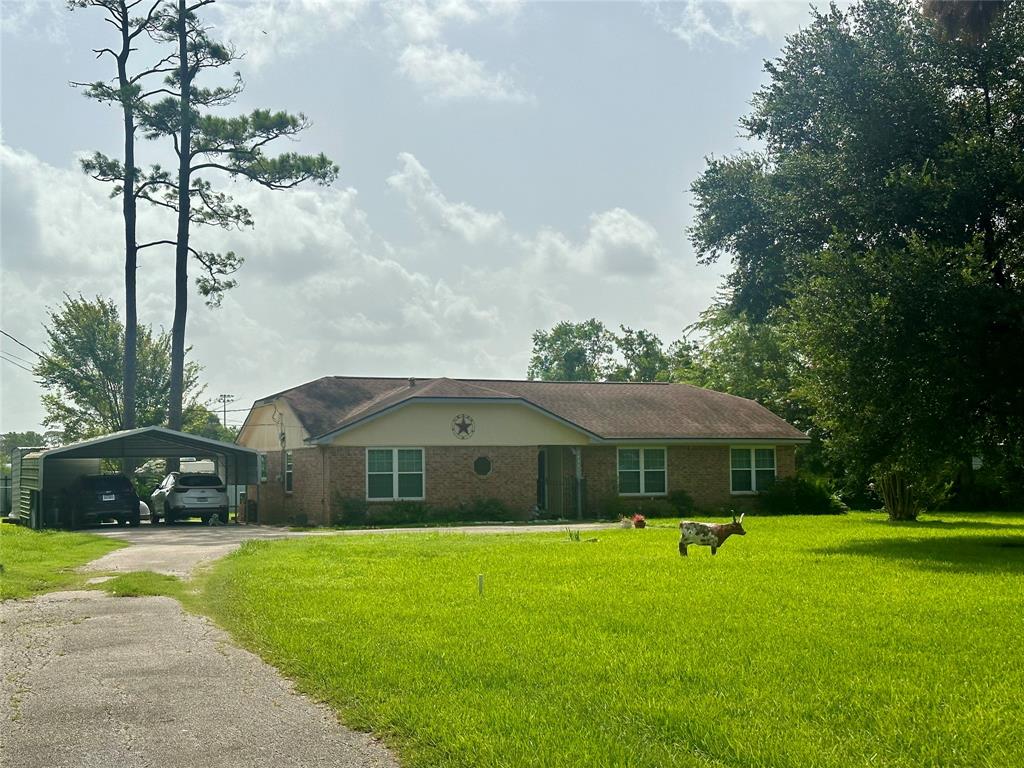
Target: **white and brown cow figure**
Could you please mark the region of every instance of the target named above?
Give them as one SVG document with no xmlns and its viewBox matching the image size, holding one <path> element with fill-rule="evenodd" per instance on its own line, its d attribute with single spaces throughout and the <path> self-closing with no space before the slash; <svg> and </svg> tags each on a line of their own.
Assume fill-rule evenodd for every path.
<svg viewBox="0 0 1024 768">
<path fill-rule="evenodd" d="M 691 544 L 710 546 L 712 555 L 716 554 L 717 550 L 731 534 L 746 535 L 746 531 L 742 528 L 743 514 L 737 519 L 733 514 L 733 522 L 729 524 L 714 524 L 689 521 L 680 522 L 681 535 L 679 546 L 680 555 L 688 556 L 687 546 Z"/>
</svg>

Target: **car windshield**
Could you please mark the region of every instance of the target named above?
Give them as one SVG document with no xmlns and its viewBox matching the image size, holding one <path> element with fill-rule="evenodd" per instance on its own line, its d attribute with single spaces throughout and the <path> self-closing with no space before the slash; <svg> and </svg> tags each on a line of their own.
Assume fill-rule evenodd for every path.
<svg viewBox="0 0 1024 768">
<path fill-rule="evenodd" d="M 108 476 L 96 476 L 86 477 L 83 479 L 85 486 L 97 492 L 107 492 L 111 491 L 124 492 L 131 491 L 131 486 L 128 479 L 119 475 L 110 475 Z"/>
<path fill-rule="evenodd" d="M 195 475 L 180 475 L 176 482 L 177 486 L 192 488 L 215 487 L 222 485 L 220 478 L 216 475 L 204 474 L 199 474 Z"/>
</svg>

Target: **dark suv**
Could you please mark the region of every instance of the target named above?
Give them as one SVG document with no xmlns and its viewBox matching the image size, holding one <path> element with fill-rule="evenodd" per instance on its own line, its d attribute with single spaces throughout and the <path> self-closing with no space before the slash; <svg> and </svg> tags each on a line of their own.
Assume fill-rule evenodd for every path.
<svg viewBox="0 0 1024 768">
<path fill-rule="evenodd" d="M 115 521 L 120 525 L 128 524 L 138 526 L 140 522 L 140 499 L 128 478 L 120 474 L 83 475 L 66 491 L 67 507 L 70 513 L 70 524 L 72 528 L 109 521 Z"/>
</svg>

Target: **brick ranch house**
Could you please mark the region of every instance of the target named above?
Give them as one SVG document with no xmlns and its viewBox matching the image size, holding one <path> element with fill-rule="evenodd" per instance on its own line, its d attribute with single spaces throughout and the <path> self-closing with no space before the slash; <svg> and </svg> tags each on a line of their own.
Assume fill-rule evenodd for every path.
<svg viewBox="0 0 1024 768">
<path fill-rule="evenodd" d="M 664 497 L 684 489 L 700 509 L 741 508 L 776 478 L 794 475 L 794 447 L 809 440 L 801 432 L 754 401 L 683 384 L 560 382 L 497 380 L 370 378 L 331 376 L 276 393 L 253 403 L 236 442 L 266 454 L 259 487 L 250 486 L 246 496 L 257 501 L 260 522 L 283 522 L 303 515 L 311 524 L 329 524 L 340 500 L 355 499 L 372 506 L 410 500 L 444 508 L 483 499 L 497 499 L 521 520 L 540 510 L 557 517 L 594 516 L 611 503 Z"/>
</svg>

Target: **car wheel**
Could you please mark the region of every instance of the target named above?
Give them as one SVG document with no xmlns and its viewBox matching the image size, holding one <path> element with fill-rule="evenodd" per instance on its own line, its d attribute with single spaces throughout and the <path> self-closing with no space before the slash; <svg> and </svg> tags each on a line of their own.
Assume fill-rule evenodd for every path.
<svg viewBox="0 0 1024 768">
<path fill-rule="evenodd" d="M 134 527 L 138 527 L 141 521 L 140 516 L 137 515 L 131 518 L 130 518 L 129 522 L 130 526 Z"/>
<path fill-rule="evenodd" d="M 116 519 L 116 523 L 119 527 L 123 527 L 127 525 L 128 521 L 126 518 L 121 517 Z"/>
<path fill-rule="evenodd" d="M 171 525 L 173 521 L 169 505 L 165 501 L 164 508 L 164 515 L 163 520 L 166 525 Z"/>
</svg>

